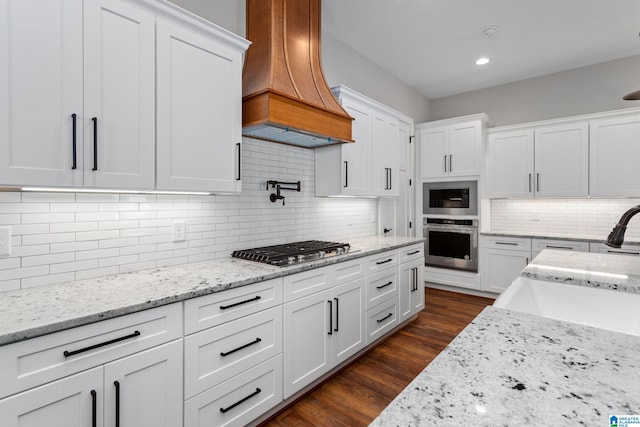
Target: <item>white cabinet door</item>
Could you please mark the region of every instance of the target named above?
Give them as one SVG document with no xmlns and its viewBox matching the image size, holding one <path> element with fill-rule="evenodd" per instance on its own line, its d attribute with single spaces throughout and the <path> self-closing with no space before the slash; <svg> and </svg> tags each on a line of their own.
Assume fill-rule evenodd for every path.
<svg viewBox="0 0 640 427">
<path fill-rule="evenodd" d="M 331 337 L 332 359 L 332 365 L 338 365 L 356 353 L 365 346 L 366 342 L 365 329 L 364 303 L 365 293 L 365 277 L 333 288 L 333 312 L 334 318 L 332 323 L 333 329 Z"/>
<path fill-rule="evenodd" d="M 179 190 L 233 192 L 241 192 L 240 169 L 241 119 L 241 80 L 242 62 L 241 52 L 218 40 L 181 26 L 158 20 L 157 25 L 157 188 L 164 190 Z"/>
<path fill-rule="evenodd" d="M 479 122 L 470 122 L 452 126 L 450 130 L 448 144 L 448 168 L 446 168 L 450 176 L 457 176 L 480 175 L 480 151 L 482 135 L 481 126 Z"/>
<path fill-rule="evenodd" d="M 412 172 L 412 149 L 411 151 L 412 143 L 412 123 L 406 120 L 410 119 L 400 119 L 398 123 L 398 134 L 399 156 L 399 162 L 398 166 L 400 170 Z M 414 175 L 411 172 L 410 175 Z"/>
<path fill-rule="evenodd" d="M 424 281 L 423 277 L 424 271 L 424 261 L 422 258 L 417 260 L 401 264 L 399 276 L 400 278 L 399 306 L 400 324 L 416 313 L 424 308 Z"/>
<path fill-rule="evenodd" d="M 371 143 L 372 115 L 370 110 L 363 105 L 351 100 L 345 100 L 343 106 L 349 115 L 354 118 L 352 125 L 352 137 L 356 143 L 350 144 L 343 144 L 340 148 L 342 151 L 342 166 L 341 193 L 345 195 L 367 195 L 371 194 L 370 164 L 371 148 Z"/>
<path fill-rule="evenodd" d="M 84 83 L 85 112 L 83 121 L 85 130 L 84 171 L 84 185 L 90 187 L 153 189 L 155 184 L 155 17 L 151 12 L 138 7 L 134 3 L 120 0 L 84 0 Z"/>
<path fill-rule="evenodd" d="M 103 407 L 102 403 L 103 393 L 103 367 L 98 367 L 15 395 L 4 399 L 0 400 L 0 424 L 4 427 L 72 427 L 103 426 Z"/>
<path fill-rule="evenodd" d="M 446 128 L 435 128 L 433 129 L 423 129 L 418 132 L 420 174 L 421 178 L 432 178 L 441 177 L 446 174 L 445 167 L 448 167 L 448 157 L 446 151 L 446 143 L 448 131 Z"/>
<path fill-rule="evenodd" d="M 638 164 L 640 157 L 640 115 L 634 114 L 621 117 L 596 120 L 590 121 L 590 195 L 594 197 L 640 197 L 640 168 Z"/>
<path fill-rule="evenodd" d="M 487 147 L 487 168 L 486 172 L 487 194 L 490 198 L 519 198 L 533 197 L 534 141 L 533 129 L 524 129 L 526 130 L 493 133 L 489 136 Z"/>
<path fill-rule="evenodd" d="M 283 310 L 284 330 L 283 354 L 284 358 L 284 398 L 287 398 L 331 369 L 331 360 L 329 335 L 332 331 L 330 315 L 333 303 L 330 289 L 284 304 Z"/>
<path fill-rule="evenodd" d="M 531 256 L 530 252 L 499 249 L 485 249 L 483 259 L 483 263 L 482 290 L 491 292 L 500 293 L 505 289 L 519 276 L 521 272 L 528 264 Z"/>
<path fill-rule="evenodd" d="M 82 186 L 82 122 L 83 106 L 82 2 L 70 0 L 0 0 L 0 185 L 37 185 Z M 73 163 L 74 120 L 71 115 L 75 115 L 76 153 L 76 170 Z"/>
<path fill-rule="evenodd" d="M 383 196 L 395 196 L 399 194 L 398 183 L 398 158 L 399 154 L 398 139 L 398 120 L 382 114 L 375 114 L 373 124 L 371 175 L 372 190 L 374 195 Z"/>
<path fill-rule="evenodd" d="M 115 361 L 104 366 L 105 389 L 104 408 L 105 427 L 117 425 L 143 427 L 172 427 L 182 425 L 183 394 L 182 390 L 183 384 L 182 377 L 183 360 L 182 353 L 182 339 Z"/>
<path fill-rule="evenodd" d="M 575 124 L 537 128 L 534 133 L 535 149 L 535 197 L 586 197 L 588 193 L 589 144 L 588 125 L 587 121 Z"/>
</svg>

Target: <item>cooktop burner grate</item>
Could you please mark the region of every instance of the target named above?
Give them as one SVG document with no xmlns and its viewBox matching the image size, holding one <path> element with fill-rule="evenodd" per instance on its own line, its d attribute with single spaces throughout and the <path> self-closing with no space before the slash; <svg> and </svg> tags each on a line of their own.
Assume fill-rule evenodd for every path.
<svg viewBox="0 0 640 427">
<path fill-rule="evenodd" d="M 351 246 L 347 243 L 341 243 L 313 240 L 248 249 L 237 250 L 232 253 L 232 257 L 255 261 L 277 266 L 286 266 L 310 261 L 336 255 L 348 253 Z"/>
</svg>

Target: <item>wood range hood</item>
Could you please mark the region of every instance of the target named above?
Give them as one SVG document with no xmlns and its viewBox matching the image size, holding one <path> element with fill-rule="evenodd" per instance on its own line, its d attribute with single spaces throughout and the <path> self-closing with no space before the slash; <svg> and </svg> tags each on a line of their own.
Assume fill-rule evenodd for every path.
<svg viewBox="0 0 640 427">
<path fill-rule="evenodd" d="M 243 135 L 264 140 L 311 148 L 328 145 L 352 142 L 352 119 L 339 104 L 327 84 L 320 64 L 321 0 L 246 0 L 247 37 L 252 43 L 247 52 L 243 72 Z"/>
</svg>

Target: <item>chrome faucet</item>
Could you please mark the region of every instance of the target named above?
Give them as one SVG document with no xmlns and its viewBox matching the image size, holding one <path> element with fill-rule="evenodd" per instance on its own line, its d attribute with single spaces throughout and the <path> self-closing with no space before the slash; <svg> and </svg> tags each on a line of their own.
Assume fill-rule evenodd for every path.
<svg viewBox="0 0 640 427">
<path fill-rule="evenodd" d="M 629 222 L 632 217 L 640 212 L 640 204 L 630 209 L 623 214 L 617 224 L 613 229 L 609 235 L 605 243 L 608 246 L 615 248 L 620 248 L 623 242 L 626 229 Z"/>
</svg>

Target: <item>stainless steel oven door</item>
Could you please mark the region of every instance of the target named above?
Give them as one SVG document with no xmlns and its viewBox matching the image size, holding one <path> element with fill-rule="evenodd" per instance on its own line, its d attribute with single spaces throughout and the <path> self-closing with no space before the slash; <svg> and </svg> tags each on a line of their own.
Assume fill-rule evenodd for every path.
<svg viewBox="0 0 640 427">
<path fill-rule="evenodd" d="M 474 220 L 472 225 L 436 224 L 424 223 L 425 251 L 425 265 L 429 266 L 474 272 L 478 272 L 478 230 L 476 222 Z"/>
</svg>

